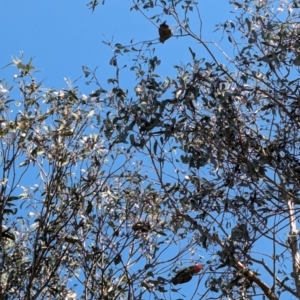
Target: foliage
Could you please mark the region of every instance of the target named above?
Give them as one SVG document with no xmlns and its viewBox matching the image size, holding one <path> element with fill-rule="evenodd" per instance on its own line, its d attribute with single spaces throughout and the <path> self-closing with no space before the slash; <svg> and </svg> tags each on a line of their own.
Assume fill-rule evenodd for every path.
<svg viewBox="0 0 300 300">
<path fill-rule="evenodd" d="M 208 56 L 198 58 L 195 50 L 188 46 L 192 61 L 186 65 L 176 65 L 177 76 L 164 78 L 155 73 L 162 60 L 154 54 L 156 45 L 152 40 L 129 46 L 107 43 L 114 51 L 110 63 L 117 76 L 108 79 L 110 90 L 103 88 L 97 77 L 96 70 L 83 66 L 84 76 L 95 89 L 87 96 L 67 80 L 68 88 L 59 90 L 45 88 L 34 80 L 33 60 L 14 59 L 13 64 L 18 70 L 14 84 L 21 91 L 22 99 L 18 102 L 9 98 L 11 87 L 2 82 L 0 87 L 1 111 L 1 189 L 0 216 L 1 264 L 0 299 L 164 299 L 178 299 L 185 296 L 169 282 L 176 271 L 193 263 L 205 263 L 205 270 L 193 278 L 194 286 L 190 299 L 278 299 L 282 296 L 300 298 L 300 264 L 298 234 L 300 194 L 299 127 L 299 2 L 248 0 L 233 3 L 235 18 L 217 26 L 232 46 L 232 52 L 223 50 L 220 44 L 209 44 L 193 31 L 191 19 L 196 15 L 201 25 L 199 6 L 195 1 L 133 1 L 132 10 L 142 13 L 152 24 L 161 24 L 165 15 L 173 18 L 177 25 L 167 43 L 174 37 L 198 41 Z M 120 65 L 125 53 L 135 58 L 131 69 L 136 75 L 136 86 L 125 88 L 120 85 Z M 217 59 L 212 47 L 218 48 L 224 59 Z M 19 105 L 17 112 L 12 111 L 15 104 Z M 94 10 L 99 1 L 91 3 Z"/>
</svg>

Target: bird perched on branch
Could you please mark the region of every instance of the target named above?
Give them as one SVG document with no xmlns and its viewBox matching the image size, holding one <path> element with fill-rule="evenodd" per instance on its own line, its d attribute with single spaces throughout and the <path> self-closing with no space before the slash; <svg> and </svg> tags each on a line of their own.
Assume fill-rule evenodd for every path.
<svg viewBox="0 0 300 300">
<path fill-rule="evenodd" d="M 171 282 L 175 285 L 184 283 L 189 282 L 196 273 L 200 272 L 203 268 L 203 266 L 197 264 L 183 269 L 178 272 L 175 276 L 175 277 L 171 279 Z"/>
<path fill-rule="evenodd" d="M 172 30 L 166 23 L 166 21 L 162 23 L 159 28 L 159 35 L 160 39 L 159 37 L 160 42 L 164 43 L 164 41 L 165 41 L 171 37 L 172 35 Z"/>
</svg>

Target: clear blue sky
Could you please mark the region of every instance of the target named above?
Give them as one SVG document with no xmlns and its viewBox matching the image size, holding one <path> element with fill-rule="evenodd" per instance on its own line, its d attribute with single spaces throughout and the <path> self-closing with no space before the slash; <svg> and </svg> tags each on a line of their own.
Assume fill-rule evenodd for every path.
<svg viewBox="0 0 300 300">
<path fill-rule="evenodd" d="M 11 62 L 11 57 L 18 57 L 20 51 L 24 51 L 26 63 L 29 57 L 35 57 L 34 65 L 43 71 L 37 74 L 37 82 L 44 79 L 44 85 L 58 89 L 66 87 L 63 77 L 74 80 L 83 75 L 81 68 L 83 64 L 92 69 L 98 67 L 98 78 L 105 87 L 107 78 L 115 71 L 108 65 L 113 52 L 101 41 L 112 41 L 128 45 L 132 38 L 136 42 L 158 38 L 158 29 L 137 11 L 128 11 L 133 3 L 129 0 L 106 0 L 104 6 L 100 4 L 93 13 L 86 5 L 88 1 L 76 1 L 72 0 L 56 1 L 18 1 L 10 0 L 2 3 L 0 13 L 0 21 L 1 29 L 0 33 L 1 45 L 0 68 Z M 192 47 L 198 58 L 206 55 L 201 45 L 186 37 L 180 39 L 172 38 L 163 44 L 156 44 L 156 54 L 162 62 L 157 72 L 164 75 L 175 74 L 173 65 L 191 61 L 191 55 L 187 47 Z M 234 7 L 230 8 L 227 1 L 215 0 L 199 0 L 199 7 L 203 23 L 203 40 L 208 41 L 212 40 L 220 42 L 220 33 L 213 33 L 215 24 L 234 17 L 228 13 Z M 0 79 L 13 80 L 12 76 L 15 72 L 13 68 L 0 69 Z M 121 85 L 129 89 L 132 81 L 121 76 Z M 79 83 L 80 90 L 91 92 L 91 88 L 84 85 L 83 78 Z M 176 23 L 169 16 L 164 19 L 172 26 Z M 194 19 L 191 27 L 195 30 L 200 26 Z M 187 292 L 190 283 L 181 290 Z M 147 16 L 152 17 L 151 10 Z M 124 56 L 124 61 L 130 58 Z M 131 80 L 135 79 L 133 73 Z M 197 280 L 193 279 L 195 285 Z"/>
</svg>

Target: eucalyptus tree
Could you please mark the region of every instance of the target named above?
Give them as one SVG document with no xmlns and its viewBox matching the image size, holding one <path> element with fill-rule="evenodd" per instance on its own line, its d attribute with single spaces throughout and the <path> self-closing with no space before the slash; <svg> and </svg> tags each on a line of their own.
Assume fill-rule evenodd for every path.
<svg viewBox="0 0 300 300">
<path fill-rule="evenodd" d="M 177 242 L 178 237 L 170 234 L 167 211 L 163 207 L 159 207 L 157 192 L 153 187 L 152 181 L 141 173 L 142 162 L 135 158 L 136 150 L 132 147 L 116 147 L 109 137 L 115 129 L 115 124 L 108 121 L 109 113 L 98 98 L 84 96 L 71 82 L 67 81 L 67 88 L 58 90 L 47 88 L 35 81 L 35 67 L 32 60 L 26 61 L 21 57 L 13 60 L 12 64 L 17 70 L 14 84 L 2 81 L 1 86 L 1 204 L 0 299 L 119 299 L 123 296 L 130 297 L 142 297 L 147 290 L 142 288 L 136 291 L 136 286 L 150 286 L 152 268 L 162 265 L 168 269 L 188 250 L 182 248 L 179 253 L 166 256 L 164 254 L 172 244 Z M 11 95 L 15 95 L 17 100 L 10 99 Z M 117 107 L 110 106 L 117 111 Z"/>
<path fill-rule="evenodd" d="M 130 13 L 140 13 L 156 27 L 157 40 L 146 39 L 136 44 L 105 43 L 113 50 L 110 66 L 116 70 L 114 78 L 107 78 L 108 88 L 98 79 L 96 70 L 83 66 L 83 73 L 92 89 L 88 96 L 80 92 L 80 88 L 68 81 L 65 89 L 51 89 L 34 80 L 35 68 L 32 60 L 14 59 L 12 64 L 18 71 L 13 84 L 1 82 L 1 197 L 0 216 L 1 264 L 0 299 L 182 299 L 278 299 L 282 296 L 300 298 L 300 280 L 298 239 L 299 203 L 299 82 L 298 75 L 299 55 L 298 2 L 246 0 L 242 2 L 232 2 L 233 18 L 216 26 L 225 38 L 219 43 L 202 39 L 201 4 L 191 1 L 133 1 Z M 161 40 L 166 46 L 174 37 L 179 44 L 183 39 L 191 56 L 188 64 L 175 62 L 176 77 L 159 75 L 159 67 L 164 62 L 154 53 Z M 134 57 L 129 68 L 137 84 L 125 87 L 121 85 L 121 63 L 128 58 Z M 189 290 L 172 285 L 176 271 L 193 269 L 199 263 L 202 269 L 175 283 L 185 282 Z M 14 89 L 21 93 L 21 100 L 11 100 Z M 98 1 L 91 1 L 90 6 L 97 10 Z"/>
<path fill-rule="evenodd" d="M 216 25 L 216 29 L 222 31 L 224 39 L 219 43 L 202 39 L 202 32 L 197 32 L 198 28 L 202 28 L 201 4 L 194 1 L 133 1 L 132 9 L 142 14 L 146 20 L 157 26 L 159 32 L 158 41 L 162 41 L 162 26 L 167 26 L 163 19 L 167 17 L 173 22 L 173 37 L 180 41 L 189 38 L 190 43 L 186 43 L 191 55 L 191 61 L 187 64 L 175 65 L 177 72 L 176 78 L 159 76 L 157 69 L 162 62 L 158 56 L 147 55 L 149 48 L 154 50 L 157 45 L 153 40 L 145 41 L 139 45 L 124 46 L 120 44 L 110 45 L 114 51 L 114 60 L 122 59 L 121 54 L 130 52 L 137 58 L 132 68 L 137 75 L 136 98 L 120 99 L 130 121 L 121 121 L 124 135 L 139 152 L 150 159 L 150 166 L 156 174 L 162 202 L 167 205 L 172 216 L 171 223 L 175 236 L 182 230 L 206 250 L 207 268 L 201 280 L 207 289 L 196 291 L 201 298 L 221 296 L 230 299 L 264 298 L 278 299 L 281 294 L 300 298 L 298 225 L 299 219 L 299 122 L 298 118 L 299 104 L 299 1 L 250 1 L 232 2 L 233 19 Z M 196 40 L 199 46 L 189 47 Z M 199 22 L 195 26 L 195 17 Z M 118 64 L 113 65 L 118 71 Z"/>
</svg>

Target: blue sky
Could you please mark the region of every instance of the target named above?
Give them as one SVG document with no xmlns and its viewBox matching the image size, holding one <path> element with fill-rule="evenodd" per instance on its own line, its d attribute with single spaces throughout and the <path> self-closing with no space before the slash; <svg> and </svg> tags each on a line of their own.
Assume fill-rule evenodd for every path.
<svg viewBox="0 0 300 300">
<path fill-rule="evenodd" d="M 102 43 L 103 40 L 117 42 L 128 45 L 132 38 L 136 42 L 147 40 L 151 40 L 158 37 L 157 28 L 137 11 L 128 11 L 132 5 L 131 0 L 113 1 L 106 0 L 105 5 L 100 4 L 94 12 L 87 8 L 87 1 L 74 2 L 69 0 L 65 1 L 45 1 L 39 2 L 30 0 L 25 2 L 9 1 L 2 5 L 0 16 L 1 31 L 0 36 L 2 42 L 1 48 L 0 67 L 4 66 L 11 61 L 11 56 L 17 57 L 20 51 L 24 51 L 24 58 L 35 57 L 34 62 L 35 66 L 44 71 L 36 76 L 41 80 L 46 78 L 45 85 L 60 88 L 65 86 L 63 77 L 70 77 L 73 81 L 82 75 L 81 66 L 85 65 L 91 68 L 98 66 L 98 73 L 99 79 L 105 82 L 112 70 L 108 63 L 112 55 L 112 51 Z M 157 44 L 156 55 L 163 61 L 159 70 L 168 75 L 171 66 L 186 61 L 191 61 L 191 56 L 187 46 L 191 46 L 200 58 L 204 51 L 199 44 L 192 42 L 188 37 L 180 39 L 173 38 L 162 44 Z M 220 6 L 220 0 L 200 1 L 199 5 L 203 22 L 203 32 L 205 40 L 211 40 L 215 24 L 229 17 L 228 12 L 228 4 L 224 1 Z M 5 69 L 1 71 L 0 78 L 6 77 L 13 71 Z M 175 26 L 175 21 L 168 16 L 164 19 L 171 25 Z M 196 21 L 192 23 L 196 29 L 200 27 Z M 152 11 L 149 11 L 148 16 L 152 16 Z"/>
<path fill-rule="evenodd" d="M 25 63 L 31 57 L 35 57 L 33 62 L 36 67 L 42 71 L 36 75 L 38 82 L 45 79 L 43 85 L 58 89 L 66 87 L 63 77 L 69 78 L 73 81 L 83 75 L 81 67 L 84 65 L 92 69 L 98 67 L 97 73 L 101 84 L 106 85 L 106 81 L 114 72 L 109 63 L 112 53 L 111 49 L 101 42 L 105 40 L 128 45 L 132 38 L 136 42 L 158 38 L 158 32 L 156 27 L 137 11 L 128 11 L 132 5 L 132 0 L 106 0 L 104 6 L 100 4 L 93 13 L 86 5 L 88 1 L 73 1 L 69 0 L 61 1 L 16 1 L 10 0 L 2 4 L 0 15 L 1 32 L 0 30 L 1 46 L 0 68 L 11 62 L 11 57 L 19 56 L 20 51 L 24 51 Z M 188 47 L 191 47 L 198 57 L 206 56 L 205 52 L 201 45 L 187 37 L 178 39 L 174 37 L 162 44 L 157 44 L 155 54 L 163 61 L 156 72 L 164 75 L 175 74 L 173 65 L 192 61 Z M 203 40 L 208 41 L 212 40 L 220 42 L 220 33 L 214 33 L 214 25 L 233 17 L 229 14 L 230 8 L 227 1 L 215 0 L 199 0 L 199 7 L 203 23 Z M 16 71 L 12 68 L 0 69 L 0 79 L 13 80 L 12 76 Z M 134 79 L 134 74 L 129 78 L 121 75 L 121 84 L 126 88 L 133 88 L 132 83 Z M 84 84 L 84 78 L 78 84 L 80 89 L 87 93 L 91 93 L 91 87 Z M 175 26 L 175 21 L 168 16 L 164 18 L 170 26 Z M 192 19 L 192 26 L 195 30 L 200 27 L 196 19 Z M 124 57 L 124 62 L 130 59 L 129 55 Z M 152 17 L 152 12 L 148 11 L 148 16 Z M 192 279 L 195 284 L 197 279 Z"/>
</svg>

